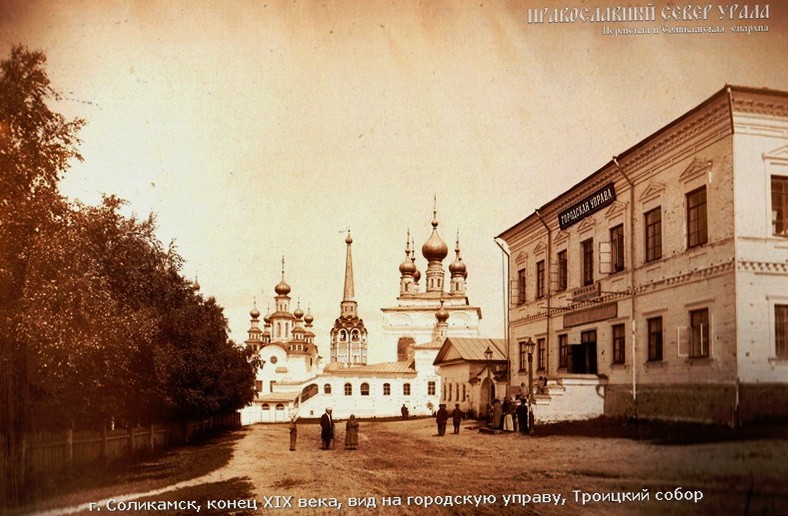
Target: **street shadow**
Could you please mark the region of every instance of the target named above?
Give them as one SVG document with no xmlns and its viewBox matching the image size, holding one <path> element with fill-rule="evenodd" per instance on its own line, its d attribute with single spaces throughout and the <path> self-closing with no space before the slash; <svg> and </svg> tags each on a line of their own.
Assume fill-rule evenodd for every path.
<svg viewBox="0 0 788 516">
<path fill-rule="evenodd" d="M 224 466 L 230 461 L 235 443 L 244 437 L 248 429 L 238 429 L 230 432 L 210 435 L 185 445 L 175 446 L 161 452 L 122 458 L 108 463 L 97 462 L 33 480 L 27 492 L 28 497 L 23 506 L 12 511 L 23 514 L 37 509 L 57 499 L 67 501 L 88 499 L 96 500 L 121 494 L 118 487 L 123 486 L 123 492 L 145 491 L 162 487 L 175 483 L 199 477 Z"/>
<path fill-rule="evenodd" d="M 531 437 L 538 438 L 556 436 L 569 436 L 626 439 L 661 445 L 687 445 L 735 441 L 758 440 L 788 440 L 788 421 L 755 422 L 739 428 L 706 424 L 653 421 L 599 417 L 591 420 L 545 424 L 537 424 Z"/>
</svg>

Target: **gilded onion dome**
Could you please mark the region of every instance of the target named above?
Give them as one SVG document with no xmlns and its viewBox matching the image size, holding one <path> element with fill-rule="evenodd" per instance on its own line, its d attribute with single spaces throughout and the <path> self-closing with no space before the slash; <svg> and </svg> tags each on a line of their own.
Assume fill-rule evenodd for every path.
<svg viewBox="0 0 788 516">
<path fill-rule="evenodd" d="M 266 325 L 270 325 L 271 321 L 270 312 L 270 306 L 265 316 L 264 316 L 263 320 Z"/>
<path fill-rule="evenodd" d="M 260 314 L 259 310 L 255 307 L 250 311 L 250 315 L 252 319 L 258 319 L 260 315 Z"/>
<path fill-rule="evenodd" d="M 449 265 L 449 271 L 452 276 L 463 275 L 465 278 L 467 275 L 466 266 L 462 260 L 460 252 L 459 239 L 459 234 L 457 238 L 455 250 L 456 256 L 455 260 Z"/>
<path fill-rule="evenodd" d="M 444 308 L 443 303 L 441 300 L 441 304 L 435 315 L 436 318 L 439 323 L 443 323 L 446 322 L 449 317 L 449 315 L 448 311 Z"/>
<path fill-rule="evenodd" d="M 425 259 L 429 262 L 441 262 L 448 254 L 448 247 L 438 234 L 437 230 L 438 222 L 436 215 L 436 211 L 434 209 L 433 214 L 432 226 L 433 228 L 432 233 L 428 240 L 422 245 L 422 253 Z"/>
<path fill-rule="evenodd" d="M 302 311 L 299 305 L 293 313 L 296 319 L 301 319 L 304 315 L 303 309 Z"/>
<path fill-rule="evenodd" d="M 401 275 L 413 275 L 418 272 L 414 262 L 412 257 L 411 259 L 410 236 L 408 229 L 408 236 L 406 241 L 405 260 L 400 264 L 399 269 Z"/>
<path fill-rule="evenodd" d="M 314 319 L 311 313 L 307 312 L 304 317 L 304 322 L 308 325 L 310 325 L 313 321 Z"/>
<path fill-rule="evenodd" d="M 282 278 L 280 282 L 276 285 L 275 290 L 276 294 L 282 296 L 286 296 L 291 290 L 290 286 L 285 282 L 284 277 L 284 255 L 282 258 Z"/>
</svg>

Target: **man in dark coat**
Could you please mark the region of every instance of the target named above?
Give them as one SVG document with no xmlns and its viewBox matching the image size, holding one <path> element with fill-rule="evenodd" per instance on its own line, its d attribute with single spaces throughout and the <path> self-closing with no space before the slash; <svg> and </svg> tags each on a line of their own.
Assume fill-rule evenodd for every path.
<svg viewBox="0 0 788 516">
<path fill-rule="evenodd" d="M 326 408 L 325 413 L 321 417 L 320 421 L 321 431 L 321 440 L 322 442 L 321 449 L 326 450 L 330 449 L 330 444 L 334 437 L 334 424 L 332 416 L 332 408 Z"/>
<path fill-rule="evenodd" d="M 401 408 L 401 412 L 402 418 L 403 420 L 407 420 L 409 417 L 409 411 L 405 404 L 403 404 L 403 405 Z"/>
<path fill-rule="evenodd" d="M 452 413 L 452 420 L 453 424 L 454 434 L 459 434 L 460 426 L 461 421 L 464 416 L 464 412 L 460 408 L 460 404 L 455 404 L 455 407 Z"/>
<path fill-rule="evenodd" d="M 440 404 L 436 416 L 436 420 L 438 432 L 438 436 L 444 436 L 449 415 L 445 404 Z"/>
<path fill-rule="evenodd" d="M 525 398 L 520 399 L 520 405 L 516 409 L 517 419 L 519 430 L 522 434 L 527 435 L 528 433 L 528 429 L 529 413 Z"/>
</svg>

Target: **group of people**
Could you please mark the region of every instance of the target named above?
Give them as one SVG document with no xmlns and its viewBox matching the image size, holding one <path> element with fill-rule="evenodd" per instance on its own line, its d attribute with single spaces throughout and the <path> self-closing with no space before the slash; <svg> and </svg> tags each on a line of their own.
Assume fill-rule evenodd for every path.
<svg viewBox="0 0 788 516">
<path fill-rule="evenodd" d="M 437 427 L 438 436 L 444 436 L 445 434 L 447 423 L 449 418 L 449 414 L 445 404 L 439 404 L 439 408 L 435 415 Z M 451 417 L 453 425 L 453 434 L 459 434 L 460 424 L 465 414 L 460 408 L 460 404 L 455 404 L 455 407 L 451 414 Z"/>
<path fill-rule="evenodd" d="M 327 408 L 320 419 L 321 435 L 321 450 L 328 450 L 334 448 L 335 438 L 335 426 L 331 408 Z M 356 450 L 358 447 L 358 434 L 359 424 L 354 414 L 350 416 L 345 425 L 345 448 L 349 450 Z M 290 451 L 296 451 L 297 435 L 297 421 L 298 417 L 296 414 L 291 420 L 289 429 L 290 435 Z"/>
<path fill-rule="evenodd" d="M 488 424 L 493 430 L 510 431 L 518 431 L 523 434 L 528 434 L 531 426 L 531 419 L 528 406 L 525 398 L 520 398 L 519 404 L 512 400 L 507 396 L 502 403 L 497 397 L 488 408 Z"/>
</svg>

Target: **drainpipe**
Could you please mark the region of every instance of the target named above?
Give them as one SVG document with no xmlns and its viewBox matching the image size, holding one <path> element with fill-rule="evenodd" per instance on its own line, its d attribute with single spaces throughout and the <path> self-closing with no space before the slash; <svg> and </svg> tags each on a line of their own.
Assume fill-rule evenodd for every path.
<svg viewBox="0 0 788 516">
<path fill-rule="evenodd" d="M 506 242 L 501 243 L 500 238 L 494 238 L 494 241 L 502 251 L 502 271 L 503 293 L 504 323 L 504 338 L 506 345 L 507 372 L 506 395 L 509 395 L 511 384 L 511 370 L 509 332 L 509 307 L 508 298 L 509 294 L 508 281 L 509 274 L 508 267 L 510 255 Z"/>
<path fill-rule="evenodd" d="M 540 214 L 538 210 L 534 210 L 536 215 L 547 231 L 548 238 L 547 251 L 546 272 L 547 276 L 546 293 L 547 298 L 546 301 L 547 316 L 546 321 L 546 345 L 545 345 L 547 354 L 546 361 L 548 365 L 548 375 L 549 373 L 549 350 L 551 349 L 550 342 L 551 301 L 550 276 L 552 270 L 551 266 L 552 256 L 552 234 L 551 230 Z"/>
<path fill-rule="evenodd" d="M 634 183 L 627 175 L 619 164 L 616 155 L 612 159 L 618 171 L 624 178 L 628 184 L 630 189 L 630 204 L 629 208 L 630 218 L 630 288 L 631 310 L 631 329 L 632 351 L 632 391 L 634 411 L 633 417 L 637 419 L 638 413 L 637 390 L 637 338 L 635 312 L 636 305 L 635 282 L 635 240 L 634 236 L 635 220 L 635 200 Z"/>
</svg>

